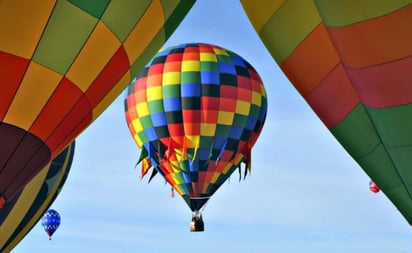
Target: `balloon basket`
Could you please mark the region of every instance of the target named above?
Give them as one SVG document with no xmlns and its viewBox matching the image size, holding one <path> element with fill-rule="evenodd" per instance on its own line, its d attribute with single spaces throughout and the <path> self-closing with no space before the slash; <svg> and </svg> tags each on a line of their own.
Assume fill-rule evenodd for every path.
<svg viewBox="0 0 412 253">
<path fill-rule="evenodd" d="M 204 230 L 204 224 L 203 219 L 201 214 L 199 214 L 197 213 L 192 216 L 192 220 L 190 224 L 190 232 L 203 232 Z"/>
</svg>

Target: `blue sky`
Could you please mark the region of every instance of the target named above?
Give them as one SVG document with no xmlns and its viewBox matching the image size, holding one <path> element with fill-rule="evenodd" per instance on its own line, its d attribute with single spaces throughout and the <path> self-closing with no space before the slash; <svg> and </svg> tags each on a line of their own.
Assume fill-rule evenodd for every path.
<svg viewBox="0 0 412 253">
<path fill-rule="evenodd" d="M 384 195 L 371 193 L 368 188 L 369 178 L 337 142 L 281 72 L 266 50 L 249 23 L 239 2 L 235 0 L 199 0 L 165 46 L 190 42 L 205 42 L 219 45 L 235 52 L 250 62 L 260 74 L 267 89 L 269 102 L 268 115 L 263 131 L 252 153 L 252 174 L 239 183 L 237 173 L 219 189 L 204 210 L 205 233 L 189 233 L 190 210 L 179 196 L 170 198 L 170 187 L 158 176 L 149 185 L 146 179 L 140 180 L 140 168 L 133 169 L 140 153 L 130 134 L 124 117 L 123 94 L 86 130 L 78 137 L 72 170 L 65 186 L 52 207 L 61 213 L 62 223 L 50 242 L 39 222 L 12 253 L 39 252 L 81 253 L 97 252 L 101 253 L 122 252 L 226 252 L 293 253 L 302 251 L 306 253 L 339 252 L 363 253 L 410 252 L 412 232 L 407 222 Z"/>
</svg>

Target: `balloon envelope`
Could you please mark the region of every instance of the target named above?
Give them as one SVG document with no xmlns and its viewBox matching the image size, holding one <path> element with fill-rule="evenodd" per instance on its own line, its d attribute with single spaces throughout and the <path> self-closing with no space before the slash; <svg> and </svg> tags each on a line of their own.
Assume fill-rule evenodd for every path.
<svg viewBox="0 0 412 253">
<path fill-rule="evenodd" d="M 36 175 L 24 188 L 21 192 L 20 192 L 0 210 L 0 252 L 10 252 L 26 235 L 40 219 L 45 212 L 55 200 L 63 186 L 68 176 L 72 164 L 75 147 L 75 142 L 74 141 Z"/>
<path fill-rule="evenodd" d="M 0 207 L 11 198 L 52 159 L 102 113 L 144 66 L 169 37 L 194 3 L 194 0 L 166 1 L 103 0 L 99 1 L 38 1 L 24 0 L 22 1 L 0 1 L 0 155 Z"/>
<path fill-rule="evenodd" d="M 61 222 L 61 218 L 58 212 L 52 209 L 50 209 L 46 211 L 41 220 L 41 224 L 46 232 L 48 235 L 50 239 L 51 237 L 58 228 L 59 227 Z"/>
<path fill-rule="evenodd" d="M 199 210 L 240 164 L 245 162 L 247 169 L 250 167 L 251 149 L 255 143 L 262 128 L 266 116 L 267 100 L 263 84 L 258 74 L 250 64 L 238 55 L 228 50 L 214 45 L 199 43 L 179 45 L 162 50 L 151 60 L 144 70 L 129 87 L 126 102 L 126 118 L 131 133 L 137 144 L 141 148 L 142 172 L 143 176 L 151 166 L 154 173 L 160 172 L 166 180 L 185 200 L 193 212 Z"/>
<path fill-rule="evenodd" d="M 326 0 L 306 1 L 275 1 L 256 4 L 253 0 L 242 0 L 243 6 L 257 32 L 271 54 L 291 82 L 336 138 L 392 202 L 408 221 L 412 225 L 412 171 L 410 167 L 412 163 L 412 55 L 412 36 L 410 30 L 412 19 L 412 1 L 369 1 L 365 0 L 333 1 Z"/>
<path fill-rule="evenodd" d="M 371 181 L 369 185 L 369 188 L 372 192 L 377 193 L 381 190 L 380 189 L 379 187 L 375 182 Z"/>
</svg>

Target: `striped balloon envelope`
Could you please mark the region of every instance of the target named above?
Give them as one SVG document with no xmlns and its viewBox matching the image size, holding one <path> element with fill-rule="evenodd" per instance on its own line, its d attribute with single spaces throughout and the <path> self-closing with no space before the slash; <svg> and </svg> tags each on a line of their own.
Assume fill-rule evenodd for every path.
<svg viewBox="0 0 412 253">
<path fill-rule="evenodd" d="M 412 1 L 325 0 L 305 1 L 276 0 L 257 4 L 252 0 L 242 0 L 243 7 L 255 29 L 271 54 L 285 74 L 326 126 L 347 151 L 393 203 L 411 225 L 412 223 L 412 103 L 412 35 L 411 31 L 412 17 Z"/>
<path fill-rule="evenodd" d="M 72 164 L 75 148 L 75 143 L 74 141 L 36 175 L 24 188 L 21 192 L 20 192 L 0 210 L 0 252 L 7 253 L 11 251 L 26 235 L 41 218 L 57 197 L 67 179 Z"/>
<path fill-rule="evenodd" d="M 175 46 L 161 50 L 149 63 L 144 70 L 129 87 L 126 102 L 126 118 L 131 133 L 141 151 L 142 171 L 143 176 L 151 167 L 154 174 L 159 172 L 166 180 L 184 199 L 193 212 L 198 212 L 208 200 L 242 163 L 246 164 L 245 172 L 250 168 L 251 150 L 261 131 L 265 120 L 267 108 L 267 99 L 265 89 L 257 72 L 248 62 L 238 55 L 219 46 L 201 43 L 190 43 Z"/>
<path fill-rule="evenodd" d="M 18 192 L 40 170 L 102 113 L 140 71 L 174 31 L 193 4 L 193 0 L 150 1 L 116 0 L 83 1 L 79 0 L 44 0 L 40 1 L 24 0 L 20 1 L 6 0 L 0 3 L 0 208 Z"/>
</svg>

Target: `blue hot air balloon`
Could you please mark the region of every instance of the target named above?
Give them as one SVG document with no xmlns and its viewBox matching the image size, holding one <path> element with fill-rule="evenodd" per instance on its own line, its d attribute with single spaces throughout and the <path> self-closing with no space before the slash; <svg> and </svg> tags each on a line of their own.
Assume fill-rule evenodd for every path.
<svg viewBox="0 0 412 253">
<path fill-rule="evenodd" d="M 56 231 L 60 224 L 61 219 L 59 213 L 56 211 L 52 209 L 50 209 L 43 215 L 42 219 L 42 223 L 41 223 L 45 231 L 49 236 L 49 240 L 51 240 L 51 237 L 55 231 Z"/>
</svg>

